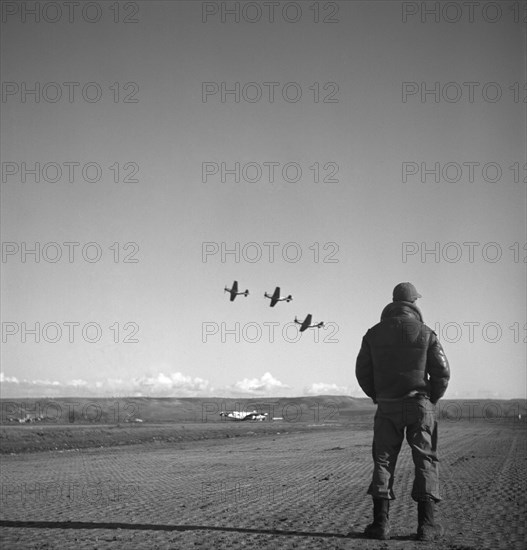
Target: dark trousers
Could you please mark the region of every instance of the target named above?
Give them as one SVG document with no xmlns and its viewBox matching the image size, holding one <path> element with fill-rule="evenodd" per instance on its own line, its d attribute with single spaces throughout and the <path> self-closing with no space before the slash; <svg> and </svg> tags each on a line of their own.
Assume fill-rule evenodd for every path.
<svg viewBox="0 0 527 550">
<path fill-rule="evenodd" d="M 437 426 L 435 406 L 425 397 L 419 396 L 396 401 L 384 402 L 379 401 L 374 423 L 374 435 L 372 449 L 374 464 L 373 478 L 368 491 L 374 498 L 395 499 L 393 490 L 394 472 L 406 429 L 406 439 L 411 448 L 413 460 L 415 467 L 415 476 L 411 495 L 414 501 L 440 500 L 437 450 Z"/>
</svg>

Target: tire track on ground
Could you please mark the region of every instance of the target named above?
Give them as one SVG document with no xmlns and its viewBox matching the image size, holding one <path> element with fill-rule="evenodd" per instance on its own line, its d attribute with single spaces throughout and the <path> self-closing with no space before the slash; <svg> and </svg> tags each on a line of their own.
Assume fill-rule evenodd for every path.
<svg viewBox="0 0 527 550">
<path fill-rule="evenodd" d="M 7 500 L 2 511 L 2 519 L 14 521 L 49 521 L 56 527 L 2 527 L 4 547 L 11 548 L 148 548 L 244 548 L 263 549 L 376 548 L 417 549 L 524 548 L 525 536 L 521 529 L 522 518 L 510 513 L 510 503 L 507 499 L 514 484 L 525 478 L 525 436 L 502 427 L 471 423 L 465 426 L 443 426 L 439 444 L 447 496 L 437 510 L 449 532 L 443 542 L 434 544 L 416 543 L 412 538 L 416 525 L 416 506 L 409 496 L 413 474 L 410 449 L 404 443 L 396 473 L 397 500 L 393 503 L 391 516 L 395 538 L 388 542 L 363 540 L 361 533 L 371 517 L 371 499 L 365 493 L 372 472 L 371 449 L 372 432 L 361 430 L 318 430 L 312 433 L 286 434 L 229 439 L 222 445 L 207 445 L 206 440 L 184 450 L 165 444 L 93 450 L 81 453 L 39 453 L 2 458 L 1 482 L 13 484 L 3 495 Z M 93 490 L 85 495 L 74 493 L 78 500 L 65 497 L 43 500 L 30 490 L 23 501 L 21 488 L 23 483 L 74 482 L 110 487 L 121 483 L 123 491 L 105 500 L 97 500 Z M 490 507 L 475 525 L 481 531 L 475 534 L 470 528 L 471 518 L 461 512 L 470 502 L 470 494 L 463 492 L 468 486 L 486 493 L 482 506 L 497 505 L 510 517 L 507 524 L 492 520 L 494 508 Z M 65 529 L 67 521 L 85 522 L 87 528 Z M 525 505 L 525 494 L 515 493 Z M 505 458 L 502 451 L 508 444 L 509 452 Z M 470 452 L 470 460 L 459 460 Z"/>
</svg>

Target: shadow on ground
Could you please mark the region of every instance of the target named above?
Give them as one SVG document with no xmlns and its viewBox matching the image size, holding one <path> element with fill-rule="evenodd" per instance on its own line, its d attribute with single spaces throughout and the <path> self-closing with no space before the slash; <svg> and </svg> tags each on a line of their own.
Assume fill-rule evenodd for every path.
<svg viewBox="0 0 527 550">
<path fill-rule="evenodd" d="M 196 531 L 203 530 L 208 531 L 231 532 L 251 534 L 259 534 L 285 536 L 295 536 L 316 537 L 350 539 L 369 539 L 361 532 L 349 532 L 349 534 L 307 531 L 269 529 L 263 529 L 228 527 L 224 527 L 201 525 L 179 525 L 147 524 L 140 524 L 116 522 L 88 522 L 70 521 L 66 522 L 48 521 L 22 521 L 0 520 L 0 527 L 47 529 L 119 529 L 133 530 L 176 531 L 182 532 L 187 531 Z M 391 538 L 395 540 L 414 540 L 414 536 L 397 536 Z"/>
</svg>

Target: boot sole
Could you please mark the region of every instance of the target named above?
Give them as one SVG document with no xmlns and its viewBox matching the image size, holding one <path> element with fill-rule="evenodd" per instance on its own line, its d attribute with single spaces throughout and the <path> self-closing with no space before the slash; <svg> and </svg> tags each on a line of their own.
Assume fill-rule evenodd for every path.
<svg viewBox="0 0 527 550">
<path fill-rule="evenodd" d="M 439 526 L 439 529 L 432 532 L 422 533 L 417 533 L 416 539 L 420 541 L 429 542 L 437 540 L 443 537 L 444 533 L 444 528 L 441 526 Z"/>
<path fill-rule="evenodd" d="M 367 529 L 364 532 L 364 534 L 367 538 L 377 540 L 389 540 L 390 538 L 390 531 L 389 529 L 384 531 L 385 532 L 377 533 L 372 532 Z"/>
</svg>

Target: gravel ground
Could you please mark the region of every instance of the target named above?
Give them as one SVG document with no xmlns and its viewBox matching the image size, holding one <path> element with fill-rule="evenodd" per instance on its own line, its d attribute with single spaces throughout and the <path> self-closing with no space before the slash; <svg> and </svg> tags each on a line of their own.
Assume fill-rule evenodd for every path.
<svg viewBox="0 0 527 550">
<path fill-rule="evenodd" d="M 75 437 L 68 436 L 70 450 L 10 454 L 1 456 L 2 507 L 0 532 L 3 549 L 210 549 L 279 549 L 451 549 L 525 549 L 527 541 L 525 528 L 527 464 L 525 424 L 509 422 L 469 421 L 440 424 L 441 487 L 444 500 L 437 508 L 437 514 L 447 533 L 441 542 L 421 543 L 413 539 L 417 523 L 415 504 L 409 496 L 414 471 L 409 449 L 405 442 L 398 462 L 395 487 L 397 499 L 391 506 L 392 538 L 388 541 L 368 541 L 361 533 L 371 518 L 371 500 L 365 493 L 372 469 L 370 449 L 372 433 L 366 426 L 318 426 L 291 433 L 276 425 L 276 432 L 269 425 L 251 424 L 221 426 L 229 437 L 207 437 L 207 430 L 186 426 L 187 439 L 153 439 L 139 445 L 85 449 L 75 448 Z"/>
</svg>

